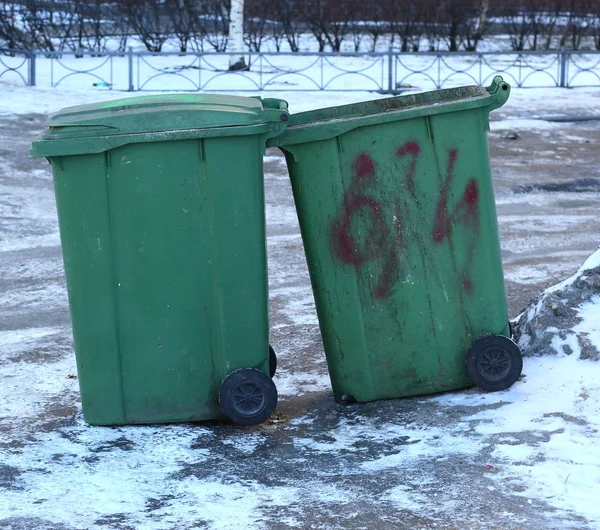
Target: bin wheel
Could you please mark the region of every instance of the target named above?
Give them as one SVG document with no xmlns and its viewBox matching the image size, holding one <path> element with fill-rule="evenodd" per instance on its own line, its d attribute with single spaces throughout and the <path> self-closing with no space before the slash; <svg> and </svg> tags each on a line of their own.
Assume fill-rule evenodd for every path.
<svg viewBox="0 0 600 530">
<path fill-rule="evenodd" d="M 272 346 L 269 343 L 269 371 L 271 379 L 275 375 L 277 367 L 277 357 L 275 352 Z"/>
<path fill-rule="evenodd" d="M 254 425 L 264 422 L 275 410 L 277 403 L 277 389 L 271 378 L 258 369 L 244 368 L 231 373 L 223 380 L 219 392 L 219 404 L 224 415 L 232 422 L 243 425 Z"/>
<path fill-rule="evenodd" d="M 480 388 L 486 391 L 497 391 L 509 388 L 520 377 L 522 369 L 522 357 L 519 348 L 510 338 L 500 335 L 488 335 L 474 342 L 467 355 L 467 370 L 473 382 Z"/>
</svg>

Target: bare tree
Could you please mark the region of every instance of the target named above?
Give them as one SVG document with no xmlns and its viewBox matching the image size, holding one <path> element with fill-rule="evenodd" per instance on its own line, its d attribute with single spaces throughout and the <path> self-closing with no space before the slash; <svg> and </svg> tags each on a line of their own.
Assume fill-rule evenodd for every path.
<svg viewBox="0 0 600 530">
<path fill-rule="evenodd" d="M 560 36 L 560 42 L 564 43 L 568 37 L 567 26 L 562 26 L 562 35 L 560 31 L 559 22 L 565 15 L 566 0 L 515 0 L 502 6 L 501 15 L 502 24 L 509 37 L 512 49 L 519 51 L 527 49 L 535 50 L 542 49 L 548 50 L 552 48 L 556 39 Z"/>
<path fill-rule="evenodd" d="M 421 23 L 422 15 L 422 3 L 418 0 L 407 0 L 403 2 L 394 2 L 389 6 L 387 15 L 391 25 L 393 43 L 397 35 L 400 41 L 400 48 L 402 52 L 414 51 L 418 51 L 422 32 L 422 27 Z"/>
<path fill-rule="evenodd" d="M 566 45 L 569 41 L 573 50 L 578 50 L 581 46 L 582 40 L 588 34 L 590 19 L 590 11 L 593 7 L 584 0 L 568 0 L 566 4 L 566 12 L 567 20 L 560 42 L 561 47 Z"/>
<path fill-rule="evenodd" d="M 327 43 L 327 35 L 326 37 L 328 23 L 326 9 L 324 5 L 326 0 L 310 0 L 303 4 L 301 13 L 304 22 L 308 27 L 313 36 L 317 42 L 319 52 L 323 52 Z"/>
<path fill-rule="evenodd" d="M 514 50 L 547 49 L 562 45 L 578 50 L 586 45 L 589 39 L 600 50 L 600 0 L 380 0 L 367 4 L 361 0 L 181 0 L 0 0 L 0 40 L 5 46 L 53 51 L 68 49 L 102 52 L 111 37 L 117 37 L 120 51 L 125 49 L 128 37 L 132 32 L 153 52 L 159 52 L 168 38 L 175 37 L 182 52 L 209 47 L 217 51 L 233 50 L 231 67 L 245 67 L 244 48 L 259 52 L 266 39 L 271 39 L 279 52 L 286 41 L 292 51 L 299 51 L 301 34 L 309 30 L 321 50 L 340 51 L 344 42 L 351 40 L 354 51 L 359 51 L 367 38 L 373 52 L 383 34 L 390 34 L 402 51 L 419 51 L 424 36 L 429 42 L 429 51 L 439 50 L 444 42 L 450 51 L 475 50 L 490 28 L 490 20 L 500 20 Z"/>
<path fill-rule="evenodd" d="M 360 52 L 361 44 L 367 34 L 367 29 L 366 31 L 367 24 L 366 20 L 369 18 L 372 10 L 372 6 L 365 6 L 364 1 L 362 0 L 347 0 L 353 4 L 350 14 L 349 27 L 349 32 L 352 38 L 353 48 L 355 52 Z"/>
<path fill-rule="evenodd" d="M 230 20 L 229 22 L 230 5 L 229 0 L 200 0 L 200 11 L 198 17 L 197 33 L 201 36 L 202 40 L 207 42 L 215 51 L 222 52 L 226 50 L 228 44 Z"/>
<path fill-rule="evenodd" d="M 4 1 L 0 3 L 0 41 L 4 41 L 5 45 L 9 48 L 13 49 L 22 48 L 31 48 L 31 43 L 26 33 L 21 30 L 18 23 L 22 15 L 23 10 L 23 6 L 12 1 Z"/>
<path fill-rule="evenodd" d="M 591 1 L 590 12 L 591 16 L 590 25 L 590 30 L 596 50 L 600 50 L 600 3 Z"/>
<path fill-rule="evenodd" d="M 428 51 L 439 51 L 446 37 L 444 25 L 440 23 L 442 16 L 443 4 L 442 4 L 436 0 L 424 0 L 422 14 L 422 23 L 423 35 L 428 39 Z"/>
<path fill-rule="evenodd" d="M 464 22 L 465 49 L 468 51 L 476 51 L 480 41 L 482 40 L 490 27 L 490 23 L 488 19 L 489 4 L 489 0 L 472 0 L 467 6 L 469 15 Z"/>
<path fill-rule="evenodd" d="M 194 0 L 166 0 L 166 4 L 171 27 L 174 35 L 178 42 L 181 53 L 187 52 L 194 30 L 195 17 L 194 4 Z"/>
<path fill-rule="evenodd" d="M 536 49 L 541 46 L 545 50 L 551 50 L 556 35 L 557 25 L 563 9 L 564 0 L 541 0 L 538 4 L 538 9 L 544 13 L 543 17 L 540 17 L 534 25 L 534 29 L 539 28 L 539 32 L 534 32 L 532 47 Z M 538 36 L 539 34 L 539 42 L 538 43 Z"/>
<path fill-rule="evenodd" d="M 277 13 L 277 9 L 276 4 L 271 3 L 270 8 L 272 9 L 271 24 L 271 28 L 270 37 L 274 44 L 277 52 L 281 52 L 281 48 L 286 36 L 286 32 L 284 24 L 278 19 Z"/>
<path fill-rule="evenodd" d="M 256 51 L 260 51 L 263 43 L 267 36 L 267 26 L 273 23 L 268 20 L 273 11 L 270 8 L 272 4 L 272 0 L 251 0 L 246 6 L 246 13 L 244 23 L 244 41 L 250 50 Z"/>
<path fill-rule="evenodd" d="M 85 50 L 89 50 L 93 52 L 102 52 L 106 50 L 107 42 L 109 37 L 119 32 L 113 16 L 114 12 L 112 11 L 113 3 L 109 0 L 72 0 L 73 15 L 72 28 L 66 46 L 70 49 L 76 51 Z"/>
<path fill-rule="evenodd" d="M 341 51 L 342 42 L 347 38 L 353 24 L 357 20 L 357 15 L 362 4 L 356 0 L 346 0 L 343 2 L 337 2 L 334 0 L 328 0 L 326 3 L 329 11 L 330 29 L 327 34 L 327 40 L 329 45 L 333 51 L 337 52 Z"/>
<path fill-rule="evenodd" d="M 164 44 L 168 39 L 172 31 L 171 21 L 165 11 L 163 4 L 152 0 L 126 0 L 127 15 L 128 15 L 133 33 L 137 36 L 150 52 L 160 52 Z"/>
<path fill-rule="evenodd" d="M 292 52 L 299 52 L 300 36 L 302 29 L 301 14 L 297 3 L 290 0 L 274 0 L 275 14 L 276 21 L 280 24 L 285 36 L 285 38 Z"/>
<path fill-rule="evenodd" d="M 324 51 L 327 44 L 335 52 L 339 52 L 342 44 L 350 30 L 350 26 L 356 4 L 350 1 L 338 2 L 335 0 L 310 0 L 304 6 L 302 11 L 303 19 L 311 32 L 317 41 L 320 53 Z"/>
<path fill-rule="evenodd" d="M 532 18 L 527 5 L 527 0 L 515 0 L 512 4 L 504 9 L 502 17 L 503 26 L 509 37 L 512 49 L 516 51 L 521 51 L 525 49 L 537 23 L 537 17 Z"/>
<path fill-rule="evenodd" d="M 449 51 L 456 51 L 463 49 L 474 52 L 490 26 L 488 17 L 489 5 L 489 0 L 418 0 L 414 9 L 420 11 L 419 35 L 424 34 L 429 41 L 430 52 L 439 49 L 441 42 L 445 40 Z"/>
<path fill-rule="evenodd" d="M 458 51 L 463 43 L 462 25 L 464 25 L 465 19 L 468 16 L 465 12 L 465 7 L 462 1 L 458 0 L 444 0 L 442 4 L 441 17 L 441 21 L 444 25 L 444 29 L 448 48 L 449 51 Z"/>
<path fill-rule="evenodd" d="M 87 19 L 88 11 L 86 3 L 81 0 L 74 0 L 71 3 L 71 8 L 74 15 L 75 15 L 70 30 L 70 34 L 65 43 L 67 48 L 73 51 L 81 51 L 86 47 L 85 43 L 88 29 L 87 25 L 88 23 Z"/>
<path fill-rule="evenodd" d="M 109 21 L 110 7 L 110 2 L 106 0 L 93 0 L 88 3 L 87 13 L 85 11 L 86 29 L 86 38 L 85 47 L 89 50 L 97 52 L 106 51 L 107 38 L 113 33 L 114 29 Z"/>
<path fill-rule="evenodd" d="M 71 41 L 76 20 L 78 16 L 72 1 L 60 3 L 52 0 L 26 0 L 23 4 L 23 10 L 21 20 L 23 32 L 27 35 L 26 39 L 31 47 L 46 51 L 60 51 L 66 48 Z"/>
<path fill-rule="evenodd" d="M 230 11 L 229 34 L 229 47 L 231 52 L 236 52 L 236 55 L 231 55 L 229 61 L 229 70 L 247 70 L 249 69 L 242 54 L 244 42 L 244 0 L 231 0 Z"/>
<path fill-rule="evenodd" d="M 390 25 L 388 13 L 390 9 L 390 5 L 394 0 L 383 0 L 373 5 L 369 5 L 365 10 L 365 30 L 371 41 L 370 49 L 374 52 L 376 50 L 379 39 L 384 35 L 390 33 Z"/>
<path fill-rule="evenodd" d="M 108 2 L 107 7 L 108 11 L 107 18 L 110 22 L 109 36 L 118 39 L 118 51 L 125 51 L 127 47 L 127 43 L 131 30 L 131 26 L 130 19 L 128 15 L 128 9 L 123 0 L 117 0 L 112 2 Z"/>
</svg>

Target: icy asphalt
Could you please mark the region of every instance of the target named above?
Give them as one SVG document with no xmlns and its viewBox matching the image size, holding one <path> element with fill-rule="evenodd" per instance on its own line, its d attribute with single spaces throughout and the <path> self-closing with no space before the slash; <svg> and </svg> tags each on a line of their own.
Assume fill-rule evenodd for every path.
<svg viewBox="0 0 600 530">
<path fill-rule="evenodd" d="M 600 524 L 593 506 L 593 485 L 600 487 L 598 460 L 587 461 L 580 454 L 553 455 L 551 447 L 563 436 L 578 441 L 597 435 L 598 419 L 563 410 L 552 394 L 560 391 L 532 378 L 535 362 L 525 365 L 526 379 L 506 394 L 484 395 L 473 389 L 438 397 L 397 400 L 343 407 L 332 400 L 306 266 L 284 162 L 275 150 L 265 158 L 270 279 L 271 340 L 280 357 L 277 383 L 281 398 L 274 421 L 252 428 L 238 428 L 225 423 L 109 428 L 87 427 L 81 416 L 70 325 L 49 165 L 26 156 L 31 139 L 41 130 L 44 116 L 3 114 L 0 121 L 0 528 L 33 529 L 343 528 L 388 529 L 596 529 Z M 600 177 L 600 121 L 545 121 L 525 113 L 497 112 L 489 137 L 511 317 L 516 315 L 539 290 L 570 275 L 598 245 L 600 196 L 591 179 Z M 529 399 L 527 385 L 548 393 L 548 405 L 531 410 L 519 398 Z M 600 398 L 600 393 L 573 381 L 582 402 Z M 561 118 L 595 117 L 588 109 L 573 108 Z M 516 130 L 517 141 L 502 138 Z"/>
</svg>

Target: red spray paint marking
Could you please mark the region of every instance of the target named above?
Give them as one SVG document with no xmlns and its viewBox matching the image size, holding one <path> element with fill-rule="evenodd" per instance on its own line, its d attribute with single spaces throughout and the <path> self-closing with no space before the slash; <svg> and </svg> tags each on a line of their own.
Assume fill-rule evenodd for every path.
<svg viewBox="0 0 600 530">
<path fill-rule="evenodd" d="M 450 214 L 448 207 L 449 192 L 454 176 L 454 170 L 457 154 L 457 149 L 450 149 L 446 177 L 437 205 L 434 225 L 432 233 L 433 239 L 436 243 L 441 243 L 449 236 L 452 231 L 454 224 L 461 223 L 467 225 L 474 225 L 479 216 L 478 205 L 479 192 L 477 183 L 475 179 L 470 179 L 466 186 L 461 199 Z"/>
<path fill-rule="evenodd" d="M 379 279 L 374 289 L 374 294 L 376 298 L 388 298 L 391 294 L 391 287 L 395 282 L 398 276 L 398 272 L 400 264 L 399 252 L 405 248 L 404 241 L 404 225 L 399 207 L 397 208 L 393 233 L 390 242 L 388 256 L 386 260 Z"/>
<path fill-rule="evenodd" d="M 410 155 L 412 158 L 406 176 L 406 187 L 411 194 L 414 194 L 415 190 L 415 180 L 416 162 L 421 150 L 420 146 L 415 141 L 409 141 L 397 149 L 397 156 L 401 158 Z"/>
<path fill-rule="evenodd" d="M 390 228 L 380 203 L 368 193 L 368 189 L 375 185 L 377 180 L 375 163 L 369 155 L 363 153 L 358 156 L 353 165 L 354 177 L 348 191 L 344 194 L 342 211 L 339 217 L 332 222 L 330 233 L 333 253 L 344 263 L 359 267 L 372 260 L 379 259 L 383 264 L 380 275 L 373 290 L 373 295 L 377 298 L 388 298 L 391 294 L 393 285 L 397 279 L 400 266 L 400 252 L 405 250 L 404 225 L 402 217 L 402 204 L 398 201 L 393 223 Z M 440 244 L 450 236 L 454 226 L 461 224 L 472 228 L 473 233 L 468 243 L 467 255 L 469 260 L 463 271 L 463 285 L 466 292 L 473 291 L 473 284 L 468 275 L 468 271 L 476 243 L 479 223 L 479 191 L 476 179 L 469 180 L 457 205 L 450 212 L 448 207 L 449 195 L 454 177 L 454 169 L 458 153 L 457 149 L 450 149 L 448 159 L 446 177 L 439 195 L 432 233 L 434 242 Z M 416 199 L 415 180 L 417 160 L 421 153 L 421 148 L 417 142 L 409 141 L 398 148 L 396 153 L 399 158 L 410 157 L 410 161 L 404 177 L 405 186 L 411 195 Z M 352 219 L 359 213 L 365 214 L 371 223 L 361 247 L 352 232 Z"/>
<path fill-rule="evenodd" d="M 333 221 L 331 229 L 331 235 L 333 240 L 335 253 L 345 264 L 361 265 L 373 258 L 378 248 L 384 244 L 387 237 L 385 222 L 380 206 L 372 197 L 361 195 L 355 195 L 351 192 L 347 192 L 344 201 L 344 211 L 341 218 Z M 365 244 L 364 249 L 359 249 L 357 244 L 351 233 L 351 224 L 353 216 L 362 209 L 368 210 L 370 214 L 371 224 Z"/>
<path fill-rule="evenodd" d="M 454 168 L 458 154 L 456 149 L 450 149 L 449 154 L 446 178 L 439 197 L 432 234 L 434 242 L 441 243 L 450 236 L 454 226 L 460 224 L 471 228 L 473 232 L 468 243 L 467 252 L 467 261 L 462 272 L 464 289 L 468 293 L 473 292 L 473 284 L 469 276 L 472 258 L 476 246 L 479 226 L 479 191 L 477 181 L 471 178 L 467 183 L 461 198 L 450 213 L 448 209 L 449 192 L 454 178 Z"/>
<path fill-rule="evenodd" d="M 388 297 L 391 293 L 391 286 L 394 282 L 397 274 L 399 263 L 398 251 L 403 245 L 403 237 L 399 226 L 395 227 L 396 237 L 393 236 L 383 213 L 381 206 L 376 199 L 366 193 L 366 188 L 376 183 L 375 163 L 368 154 L 360 154 L 354 162 L 354 178 L 349 189 L 344 195 L 343 210 L 340 216 L 332 222 L 330 233 L 333 252 L 342 262 L 358 267 L 372 260 L 383 258 L 384 262 L 381 274 L 373 291 L 373 295 L 378 298 Z M 367 213 L 370 224 L 362 249 L 352 233 L 352 220 L 359 212 Z"/>
<path fill-rule="evenodd" d="M 468 278 L 464 278 L 463 284 L 464 286 L 464 288 L 467 293 L 471 293 L 473 290 L 473 286 L 472 281 Z"/>
<path fill-rule="evenodd" d="M 356 178 L 361 179 L 365 179 L 370 181 L 374 181 L 375 173 L 375 165 L 373 159 L 369 155 L 365 154 L 360 154 L 357 158 L 354 164 L 355 176 L 354 183 L 356 180 Z"/>
</svg>

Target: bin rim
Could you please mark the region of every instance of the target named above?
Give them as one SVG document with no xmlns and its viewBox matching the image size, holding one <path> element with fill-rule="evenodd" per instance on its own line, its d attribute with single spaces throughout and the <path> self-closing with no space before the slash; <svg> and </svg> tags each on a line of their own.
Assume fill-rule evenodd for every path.
<svg viewBox="0 0 600 530">
<path fill-rule="evenodd" d="M 198 95 L 176 94 L 174 95 L 144 96 L 64 108 L 48 117 L 45 130 L 34 141 L 29 153 L 33 157 L 50 157 L 101 153 L 127 144 L 179 140 L 184 139 L 255 135 L 264 135 L 265 139 L 280 133 L 287 126 L 289 115 L 286 101 L 274 98 L 268 98 L 206 94 Z M 156 120 L 156 114 L 164 111 L 168 119 Z"/>
<path fill-rule="evenodd" d="M 268 123 L 251 126 L 238 127 L 234 126 L 217 128 L 179 130 L 175 131 L 127 134 L 121 135 L 108 135 L 84 138 L 76 138 L 49 140 L 44 138 L 44 133 L 40 134 L 32 144 L 29 154 L 32 158 L 43 157 L 51 158 L 53 157 L 102 153 L 125 145 L 143 143 L 209 138 L 219 138 L 239 136 L 262 135 L 269 138 L 280 133 L 285 128 L 286 122 L 281 123 Z"/>
<path fill-rule="evenodd" d="M 510 92 L 510 85 L 497 75 L 490 86 L 482 87 L 474 85 L 426 92 L 408 96 L 401 96 L 309 111 L 291 115 L 289 125 L 281 135 L 271 138 L 267 143 L 268 147 L 284 147 L 298 144 L 331 139 L 358 128 L 392 122 L 453 112 L 458 112 L 485 107 L 488 113 L 504 104 L 508 99 Z M 443 98 L 448 95 L 459 95 L 463 93 L 467 95 L 457 98 Z M 361 110 L 367 110 L 368 114 L 361 114 Z M 346 115 L 334 115 L 348 111 Z"/>
</svg>

